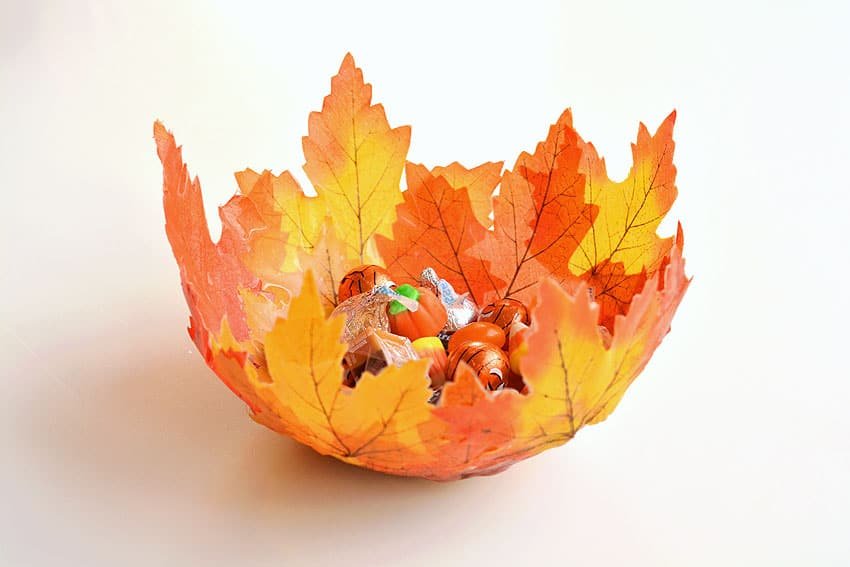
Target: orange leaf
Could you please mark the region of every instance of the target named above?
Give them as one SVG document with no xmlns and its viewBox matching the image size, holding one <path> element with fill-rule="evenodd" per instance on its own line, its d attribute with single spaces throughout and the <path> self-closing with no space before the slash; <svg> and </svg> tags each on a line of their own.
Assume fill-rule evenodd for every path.
<svg viewBox="0 0 850 567">
<path fill-rule="evenodd" d="M 490 261 L 495 281 L 505 282 L 504 286 L 494 286 L 491 291 L 500 297 L 514 297 L 528 302 L 533 295 L 533 289 L 542 278 L 550 275 L 562 282 L 570 277 L 568 261 L 594 219 L 595 209 L 583 202 L 584 177 L 579 171 L 581 152 L 578 137 L 572 127 L 572 119 L 569 111 L 565 111 L 556 124 L 551 126 L 547 139 L 538 145 L 534 154 L 522 153 L 518 159 L 513 171 L 506 171 L 503 177 L 499 195 L 495 198 L 495 224 L 492 238 L 475 247 L 473 252 Z"/>
<path fill-rule="evenodd" d="M 431 169 L 431 174 L 435 177 L 443 177 L 455 191 L 466 187 L 473 214 L 479 223 L 488 228 L 492 226 L 491 214 L 493 210 L 493 194 L 501 179 L 501 172 L 504 162 L 487 162 L 471 169 L 466 168 L 458 162 L 454 162 L 446 166 L 438 166 Z"/>
<path fill-rule="evenodd" d="M 471 247 L 484 239 L 488 232 L 474 217 L 466 188 L 453 189 L 444 177 L 434 177 L 424 166 L 408 163 L 406 170 L 408 189 L 404 193 L 404 201 L 397 209 L 397 219 L 393 227 L 393 238 L 376 237 L 377 245 L 387 268 L 392 273 L 400 273 L 412 280 L 418 277 L 424 267 L 432 266 L 460 292 L 468 291 L 474 300 L 482 300 L 485 292 L 498 284 L 492 281 L 489 262 L 483 261 L 470 254 Z"/>
<path fill-rule="evenodd" d="M 249 232 L 235 227 L 235 216 L 222 214 L 222 234 L 217 245 L 211 241 L 203 207 L 200 184 L 197 178 L 192 180 L 182 159 L 182 151 L 176 144 L 173 135 L 159 122 L 155 122 L 154 133 L 158 154 L 163 166 L 163 198 L 166 220 L 166 232 L 180 270 L 185 296 L 203 330 L 217 333 L 225 317 L 237 340 L 248 339 L 248 329 L 238 292 L 239 288 L 255 288 L 259 285 L 256 277 L 245 267 L 240 258 L 251 249 L 251 244 L 242 238 Z M 208 347 L 196 332 L 192 337 L 203 353 Z M 254 217 L 254 222 L 261 223 L 258 217 Z"/>
<path fill-rule="evenodd" d="M 321 233 L 325 217 L 325 204 L 321 198 L 307 196 L 289 172 L 285 171 L 277 177 L 267 170 L 259 174 L 249 169 L 235 175 L 245 199 L 250 201 L 261 218 L 265 227 L 262 232 L 253 236 L 256 240 L 249 264 L 254 266 L 253 272 L 265 281 L 278 282 L 282 272 L 299 270 L 299 251 L 312 251 Z"/>
<path fill-rule="evenodd" d="M 603 159 L 575 133 L 567 110 L 532 153 L 521 153 L 513 169 L 500 176 L 502 163 L 486 163 L 470 170 L 456 163 L 431 169 L 408 163 L 406 192 L 400 191 L 399 180 L 409 142 L 409 128 L 389 128 L 382 106 L 371 104 L 371 90 L 350 55 L 345 58 L 320 111 L 310 115 L 308 136 L 303 139 L 307 173 L 319 196 L 309 198 L 290 175 L 245 170 L 235 175 L 241 191 L 220 209 L 222 236 L 215 245 L 209 237 L 198 180 L 191 179 L 173 137 L 157 122 L 153 131 L 163 166 L 166 230 L 177 260 L 190 312 L 190 336 L 219 378 L 250 407 L 252 419 L 342 461 L 386 472 L 444 480 L 495 473 L 522 459 L 570 440 L 580 428 L 608 417 L 670 328 L 671 319 L 690 282 L 684 275 L 682 226 L 674 238 L 659 238 L 655 232 L 676 196 L 671 114 L 653 137 L 642 125 L 633 149 L 634 165 L 627 179 L 619 184 L 608 179 Z M 336 303 L 339 278 L 358 263 L 381 263 L 379 249 L 392 273 L 412 279 L 430 264 L 460 291 L 468 290 L 480 304 L 497 297 L 517 297 L 531 308 L 531 324 L 516 358 L 527 391 L 485 392 L 471 370 L 462 365 L 436 405 L 429 403 L 428 360 L 413 360 L 362 376 L 354 389 L 343 385 L 341 363 L 348 346 L 340 341 L 344 320 L 328 317 Z M 498 197 L 490 197 L 501 180 Z"/>
<path fill-rule="evenodd" d="M 306 161 L 304 168 L 319 195 L 324 198 L 340 238 L 350 246 L 360 263 L 368 263 L 371 252 L 369 248 L 371 237 L 377 234 L 389 236 L 395 213 L 395 207 L 401 200 L 399 182 L 409 144 L 410 130 L 407 126 L 390 129 L 382 105 L 371 105 L 371 85 L 365 84 L 361 70 L 356 67 L 352 56 L 347 54 L 338 73 L 331 81 L 331 93 L 325 98 L 321 112 L 311 112 L 309 119 L 309 135 L 303 138 L 303 148 Z"/>
<path fill-rule="evenodd" d="M 600 306 L 599 324 L 604 326 L 613 333 L 614 327 L 614 320 L 617 315 L 625 315 L 628 311 L 629 306 L 634 295 L 642 290 L 647 279 L 645 270 L 635 274 L 626 274 L 621 262 L 612 263 L 607 259 L 587 273 L 582 275 L 578 282 L 583 282 L 587 284 L 590 295 Z M 571 282 L 565 287 L 575 289 L 576 282 Z"/>
<path fill-rule="evenodd" d="M 519 395 L 513 391 L 503 391 L 493 394 L 484 390 L 478 378 L 466 364 L 461 364 L 455 376 L 455 381 L 447 384 L 444 388 L 440 404 L 434 411 L 435 416 L 449 424 L 444 436 L 448 443 L 441 450 L 441 465 L 457 467 L 460 475 L 471 464 L 476 464 L 490 453 L 495 453 L 514 438 L 513 424 L 518 410 Z"/>
</svg>

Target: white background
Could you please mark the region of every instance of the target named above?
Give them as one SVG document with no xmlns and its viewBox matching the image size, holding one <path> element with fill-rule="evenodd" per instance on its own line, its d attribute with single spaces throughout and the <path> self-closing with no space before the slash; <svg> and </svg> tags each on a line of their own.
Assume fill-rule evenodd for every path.
<svg viewBox="0 0 850 567">
<path fill-rule="evenodd" d="M 242 3 L 5 2 L 0 13 L 0 456 L 0 565 L 419 565 L 480 564 L 531 565 L 850 565 L 850 432 L 848 352 L 848 167 L 850 17 L 846 2 L 744 2 L 488 3 L 473 8 L 453 2 L 271 6 Z M 152 138 L 152 121 L 160 117 L 175 134 L 193 173 L 201 175 L 209 214 L 236 190 L 232 172 L 247 167 L 291 170 L 304 182 L 300 145 L 309 110 L 318 109 L 345 52 L 351 50 L 394 125 L 413 124 L 410 160 L 431 164 L 511 160 L 540 140 L 565 106 L 572 106 L 578 131 L 601 150 L 614 177 L 625 176 L 639 119 L 653 130 L 673 107 L 679 111 L 676 129 L 679 199 L 670 216 L 684 221 L 688 271 L 696 277 L 664 344 L 613 416 L 567 445 L 521 463 L 497 477 L 443 484 L 381 476 L 321 457 L 251 422 L 244 407 L 208 370 L 186 336 L 187 311 L 163 228 L 160 169 Z"/>
</svg>

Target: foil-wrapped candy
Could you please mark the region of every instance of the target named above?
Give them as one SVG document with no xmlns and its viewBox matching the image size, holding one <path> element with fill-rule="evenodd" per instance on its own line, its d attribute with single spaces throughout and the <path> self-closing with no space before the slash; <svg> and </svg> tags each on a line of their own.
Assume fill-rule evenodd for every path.
<svg viewBox="0 0 850 567">
<path fill-rule="evenodd" d="M 340 302 L 344 301 L 353 296 L 368 292 L 376 287 L 383 285 L 392 287 L 394 284 L 388 271 L 379 265 L 369 265 L 361 265 L 349 271 L 341 280 L 338 290 L 338 297 Z"/>
<path fill-rule="evenodd" d="M 448 320 L 441 333 L 449 334 L 474 321 L 478 313 L 478 309 L 475 303 L 466 293 L 458 294 L 447 280 L 440 278 L 432 267 L 427 267 L 420 274 L 419 281 L 422 285 L 431 288 L 446 308 Z"/>
<path fill-rule="evenodd" d="M 341 340 L 351 345 L 355 341 L 372 330 L 389 331 L 389 321 L 387 313 L 387 305 L 394 300 L 398 301 L 411 311 L 416 311 L 419 305 L 416 301 L 398 294 L 388 285 L 379 285 L 364 293 L 353 296 L 339 304 L 333 311 L 331 317 L 343 315 L 346 319 Z"/>
<path fill-rule="evenodd" d="M 510 368 L 508 357 L 503 350 L 498 347 L 488 343 L 474 341 L 465 343 L 457 349 L 449 354 L 447 365 L 447 374 L 453 378 L 458 366 L 462 362 L 466 363 L 476 375 L 485 389 L 493 391 L 501 390 L 506 387 L 509 378 Z"/>
<path fill-rule="evenodd" d="M 392 365 L 400 366 L 411 360 L 417 360 L 419 356 L 412 346 L 411 341 L 405 337 L 400 336 L 381 329 L 372 329 L 359 337 L 350 347 L 343 360 L 343 365 L 346 371 L 345 376 L 345 384 L 353 387 L 365 371 L 376 375 L 384 367 Z"/>
</svg>

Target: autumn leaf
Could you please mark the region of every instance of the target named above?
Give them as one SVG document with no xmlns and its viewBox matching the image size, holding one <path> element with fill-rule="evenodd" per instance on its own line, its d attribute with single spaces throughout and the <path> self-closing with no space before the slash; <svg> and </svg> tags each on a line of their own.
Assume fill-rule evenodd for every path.
<svg viewBox="0 0 850 567">
<path fill-rule="evenodd" d="M 252 251 L 254 256 L 266 262 L 253 261 L 258 267 L 253 271 L 265 281 L 277 281 L 281 273 L 299 270 L 299 252 L 311 252 L 322 232 L 326 211 L 325 204 L 321 198 L 307 196 L 292 175 L 287 170 L 277 176 L 266 170 L 260 174 L 248 169 L 235 174 L 245 200 L 251 201 L 266 227 L 262 233 L 255 236 L 257 241 Z"/>
<path fill-rule="evenodd" d="M 399 183 L 410 139 L 410 130 L 407 126 L 391 129 L 386 119 L 383 106 L 371 104 L 371 85 L 365 84 L 361 70 L 356 67 L 352 56 L 348 53 L 343 61 L 338 74 L 332 79 L 330 93 L 324 100 L 322 111 L 310 113 L 308 127 L 309 133 L 302 142 L 306 162 L 304 168 L 319 195 L 324 198 L 340 238 L 351 246 L 360 263 L 367 263 L 370 253 L 371 237 L 378 234 L 388 236 L 395 216 L 395 206 L 402 200 Z"/>
<path fill-rule="evenodd" d="M 329 222 L 325 222 L 318 240 L 312 249 L 300 251 L 300 265 L 303 270 L 310 270 L 315 276 L 316 285 L 326 312 L 330 313 L 338 303 L 338 291 L 339 283 L 346 273 L 358 264 L 349 256 L 350 248 L 345 242 L 338 237 L 333 224 Z M 297 293 L 301 286 L 293 286 L 293 292 Z M 295 277 L 303 277 L 297 273 Z"/>
<path fill-rule="evenodd" d="M 305 169 L 319 196 L 310 198 L 287 171 L 279 175 L 247 169 L 235 174 L 240 191 L 221 208 L 222 232 L 217 244 L 209 236 L 198 180 L 190 177 L 174 138 L 157 122 L 153 131 L 162 164 L 166 231 L 176 257 L 190 313 L 189 334 L 210 367 L 248 407 L 253 420 L 345 462 L 389 473 L 445 480 L 497 473 L 515 462 L 571 440 L 581 428 L 606 419 L 659 345 L 690 282 L 684 273 L 682 226 L 673 238 L 659 238 L 657 228 L 676 196 L 671 114 L 652 136 L 642 124 L 633 148 L 634 165 L 625 181 L 612 182 L 596 149 L 576 134 L 569 111 L 564 112 L 532 153 L 522 153 L 508 172 L 494 161 L 469 169 L 456 162 L 432 168 L 407 163 L 407 191 L 401 192 L 399 182 L 409 143 L 409 127 L 390 128 L 382 107 L 371 102 L 371 88 L 347 55 L 320 112 L 311 113 L 304 143 Z M 427 372 L 429 360 L 416 359 L 361 377 L 354 389 L 343 384 L 342 360 L 348 346 L 340 341 L 344 320 L 330 315 L 338 302 L 337 287 L 344 273 L 362 263 L 382 263 L 395 278 L 413 280 L 428 265 L 482 305 L 498 297 L 517 297 L 530 308 L 531 318 L 518 363 L 524 391 L 485 392 L 472 370 L 462 364 L 434 404 Z"/>
<path fill-rule="evenodd" d="M 490 260 L 495 281 L 505 282 L 503 286 L 493 286 L 492 293 L 501 297 L 514 297 L 528 302 L 533 295 L 534 288 L 543 278 L 550 275 L 561 281 L 569 277 L 569 259 L 588 230 L 595 216 L 595 208 L 583 201 L 584 176 L 579 170 L 581 155 L 578 136 L 573 129 L 571 113 L 566 110 L 550 129 L 546 140 L 540 143 L 533 154 L 524 153 L 520 155 L 513 170 L 505 172 L 494 208 L 494 231 L 491 238 L 477 245 L 471 253 Z"/>
<path fill-rule="evenodd" d="M 645 269 L 637 274 L 626 274 L 622 263 L 610 261 L 606 259 L 587 273 L 577 280 L 565 282 L 564 287 L 575 291 L 577 283 L 583 283 L 587 285 L 590 296 L 600 305 L 599 324 L 605 326 L 611 333 L 614 329 L 614 323 L 616 315 L 625 315 L 628 311 L 633 296 L 641 290 L 645 284 L 647 277 Z"/>
<path fill-rule="evenodd" d="M 203 332 L 193 336 L 202 352 L 206 349 L 206 332 L 217 332 L 225 318 L 237 340 L 247 340 L 249 333 L 238 290 L 242 288 L 258 288 L 258 278 L 246 268 L 241 259 L 251 248 L 251 243 L 245 239 L 247 226 L 237 228 L 234 224 L 236 215 L 222 214 L 222 234 L 217 244 L 212 243 L 204 211 L 200 183 L 197 178 L 191 179 L 187 168 L 183 161 L 181 148 L 177 146 L 174 137 L 159 121 L 153 126 L 158 155 L 163 165 L 163 199 L 166 221 L 166 232 L 178 264 L 186 298 Z M 252 221 L 260 223 L 259 217 L 254 216 Z"/>
<path fill-rule="evenodd" d="M 471 255 L 471 249 L 488 235 L 488 230 L 476 220 L 471 207 L 468 190 L 464 187 L 454 189 L 444 177 L 436 177 L 422 165 L 408 163 L 406 169 L 408 190 L 404 192 L 404 201 L 397 209 L 397 219 L 393 226 L 392 238 L 376 237 L 377 245 L 387 268 L 391 273 L 403 275 L 409 280 L 416 280 L 425 266 L 432 266 L 460 292 L 468 291 L 473 300 L 480 301 L 487 290 L 499 285 L 491 275 L 490 263 Z"/>
<path fill-rule="evenodd" d="M 299 295 L 292 300 L 287 317 L 279 320 L 265 342 L 265 351 L 271 383 L 257 383 L 261 397 L 275 412 L 282 406 L 297 419 L 314 446 L 323 453 L 350 459 L 364 459 L 370 455 L 391 451 L 410 451 L 418 442 L 418 424 L 430 419 L 430 406 L 426 403 L 431 394 L 428 384 L 426 360 L 413 361 L 400 367 L 390 366 L 377 375 L 364 374 L 355 390 L 343 386 L 341 361 L 348 347 L 340 341 L 344 319 L 338 316 L 327 320 L 312 274 L 308 271 Z"/>
<path fill-rule="evenodd" d="M 673 204 L 677 194 L 675 183 L 676 170 L 672 160 L 675 145 L 671 137 L 676 116 L 674 111 L 663 122 L 653 137 L 641 123 L 636 144 L 632 144 L 633 165 L 626 180 L 616 183 L 608 178 L 604 159 L 600 158 L 592 144 L 580 142 L 582 152 L 581 171 L 587 177 L 585 199 L 600 209 L 597 217 L 571 259 L 571 270 L 576 274 L 593 273 L 605 264 L 622 263 L 624 275 L 646 272 L 651 275 L 657 270 L 672 245 L 673 238 L 659 238 L 657 232 L 660 223 Z"/>
<path fill-rule="evenodd" d="M 530 390 L 527 401 L 522 407 L 523 432 L 545 431 L 547 438 L 569 440 L 582 426 L 600 421 L 612 411 L 629 385 L 643 368 L 668 330 L 674 312 L 690 281 L 684 278 L 681 250 L 677 247 L 667 268 L 663 287 L 659 273 L 653 276 L 634 297 L 627 315 L 616 318 L 612 344 L 607 346 L 598 325 L 599 305 L 591 300 L 585 284 L 581 284 L 573 295 L 568 293 L 549 278 L 540 285 L 539 300 L 532 314 L 532 326 L 527 336 L 529 354 L 520 363 L 523 377 Z"/>
<path fill-rule="evenodd" d="M 277 318 L 285 316 L 293 291 L 288 288 L 272 284 L 265 284 L 262 290 L 257 290 L 244 288 L 240 289 L 240 294 L 252 340 L 261 344 L 265 338 L 266 334 L 271 331 Z"/>
<path fill-rule="evenodd" d="M 467 365 L 461 364 L 454 381 L 447 384 L 442 394 L 440 406 L 434 410 L 434 415 L 449 425 L 443 437 L 449 442 L 441 449 L 443 463 L 456 467 L 461 476 L 467 467 L 476 464 L 489 453 L 495 453 L 514 438 L 514 423 L 521 397 L 513 390 L 494 393 L 485 391 L 478 379 Z"/>
<path fill-rule="evenodd" d="M 493 211 L 493 194 L 501 179 L 501 172 L 504 162 L 486 162 L 469 170 L 456 161 L 446 166 L 436 166 L 429 171 L 433 177 L 443 177 L 454 190 L 466 189 L 473 215 L 481 225 L 488 228 L 492 226 L 491 215 Z M 408 188 L 410 187 L 408 175 Z"/>
<path fill-rule="evenodd" d="M 237 341 L 231 332 L 225 319 L 217 336 L 211 339 L 210 346 L 206 359 L 207 363 L 219 377 L 226 386 L 248 405 L 252 412 L 261 412 L 267 407 L 257 394 L 246 372 L 249 368 L 254 371 L 256 376 L 256 371 L 249 361 L 249 353 L 250 347 Z"/>
</svg>

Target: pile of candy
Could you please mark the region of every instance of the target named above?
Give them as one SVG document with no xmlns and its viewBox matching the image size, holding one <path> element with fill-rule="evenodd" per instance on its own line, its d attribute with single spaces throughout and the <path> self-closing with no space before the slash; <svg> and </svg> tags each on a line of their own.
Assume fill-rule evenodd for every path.
<svg viewBox="0 0 850 567">
<path fill-rule="evenodd" d="M 346 385 L 354 387 L 364 372 L 376 373 L 387 365 L 401 365 L 410 360 L 430 358 L 429 375 L 435 394 L 431 402 L 436 402 L 445 383 L 453 380 L 459 364 L 463 362 L 471 368 L 486 389 L 495 391 L 508 387 L 523 391 L 524 387 L 518 368 L 518 362 L 523 350 L 523 336 L 530 324 L 529 313 L 525 305 L 514 299 L 501 299 L 480 309 L 466 294 L 458 294 L 449 282 L 439 277 L 433 268 L 426 268 L 420 275 L 416 286 L 408 284 L 397 285 L 385 269 L 376 265 L 362 265 L 348 272 L 340 283 L 338 297 L 340 302 L 332 315 L 345 315 L 346 321 L 342 338 L 350 347 L 343 361 Z"/>
</svg>

